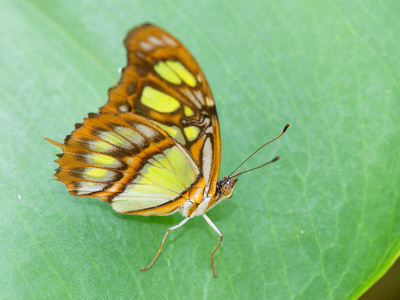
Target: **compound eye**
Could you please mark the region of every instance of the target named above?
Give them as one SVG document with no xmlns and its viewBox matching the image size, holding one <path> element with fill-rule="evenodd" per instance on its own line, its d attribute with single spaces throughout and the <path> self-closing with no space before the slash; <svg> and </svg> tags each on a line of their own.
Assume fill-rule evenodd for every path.
<svg viewBox="0 0 400 300">
<path fill-rule="evenodd" d="M 232 190 L 232 186 L 228 184 L 224 184 L 223 186 L 222 184 L 221 191 L 224 196 L 229 196 L 231 194 Z"/>
</svg>

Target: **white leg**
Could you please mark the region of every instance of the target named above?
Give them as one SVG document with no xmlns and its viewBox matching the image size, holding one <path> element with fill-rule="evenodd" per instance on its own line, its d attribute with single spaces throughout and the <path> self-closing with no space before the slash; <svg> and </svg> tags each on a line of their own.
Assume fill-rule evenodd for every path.
<svg viewBox="0 0 400 300">
<path fill-rule="evenodd" d="M 145 271 L 151 267 L 154 263 L 156 260 L 162 249 L 166 239 L 170 231 L 171 231 L 180 227 L 186 223 L 190 218 L 191 217 L 186 217 L 186 218 L 176 225 L 172 227 L 169 228 L 165 234 L 165 235 L 162 242 L 160 247 L 155 257 L 151 263 L 146 267 L 142 269 L 141 270 L 141 271 Z"/>
<path fill-rule="evenodd" d="M 222 241 L 223 237 L 223 236 L 216 226 L 215 225 L 211 220 L 209 217 L 204 214 L 203 215 L 203 216 L 206 221 L 220 237 L 220 239 L 216 247 L 212 252 L 211 255 L 211 259 L 212 267 L 214 274 L 215 277 L 217 277 L 217 274 L 214 265 L 214 258 L 213 256 L 219 247 Z"/>
</svg>

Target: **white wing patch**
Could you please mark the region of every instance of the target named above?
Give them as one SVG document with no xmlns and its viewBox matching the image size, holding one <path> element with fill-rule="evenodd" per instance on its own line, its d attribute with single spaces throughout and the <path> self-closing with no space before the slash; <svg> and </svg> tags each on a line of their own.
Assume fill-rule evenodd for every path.
<svg viewBox="0 0 400 300">
<path fill-rule="evenodd" d="M 206 181 L 207 183 L 211 175 L 212 162 L 213 156 L 212 146 L 210 138 L 207 138 L 204 144 L 203 149 L 203 174 Z"/>
</svg>

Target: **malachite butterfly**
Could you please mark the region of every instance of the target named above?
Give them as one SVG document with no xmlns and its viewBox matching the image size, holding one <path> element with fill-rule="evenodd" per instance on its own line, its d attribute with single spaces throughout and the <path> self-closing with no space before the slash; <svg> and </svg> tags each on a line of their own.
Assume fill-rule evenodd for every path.
<svg viewBox="0 0 400 300">
<path fill-rule="evenodd" d="M 56 161 L 59 165 L 55 174 L 55 179 L 64 183 L 71 195 L 81 197 L 93 197 L 110 203 L 115 211 L 122 214 L 151 215 L 167 215 L 179 212 L 185 217 L 180 223 L 168 229 L 154 259 L 143 271 L 151 267 L 157 258 L 170 231 L 181 226 L 194 216 L 202 216 L 220 237 L 218 244 L 211 254 L 212 267 L 215 277 L 217 276 L 213 257 L 221 243 L 223 235 L 205 213 L 224 199 L 231 197 L 238 175 L 246 172 L 235 173 L 218 180 L 221 146 L 218 119 L 214 100 L 204 75 L 196 61 L 184 46 L 174 37 L 157 26 L 150 24 L 144 24 L 131 30 L 124 41 L 128 54 L 127 66 L 121 70 L 121 77 L 119 83 L 110 89 L 108 102 L 100 108 L 98 114 L 90 113 L 82 124 L 76 124 L 75 130 L 66 137 L 63 144 L 46 139 L 63 150 Z M 286 131 L 288 124 L 279 137 Z M 279 158 L 275 158 L 261 167 Z"/>
</svg>

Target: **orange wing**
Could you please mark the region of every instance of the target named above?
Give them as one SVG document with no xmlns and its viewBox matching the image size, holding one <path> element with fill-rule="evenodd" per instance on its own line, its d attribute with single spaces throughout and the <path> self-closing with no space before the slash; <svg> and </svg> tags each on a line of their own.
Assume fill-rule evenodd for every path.
<svg viewBox="0 0 400 300">
<path fill-rule="evenodd" d="M 198 64 L 185 47 L 176 39 L 168 33 L 158 27 L 151 24 L 144 24 L 130 31 L 125 40 L 125 44 L 127 51 L 127 66 L 123 68 L 121 78 L 118 84 L 110 89 L 108 103 L 100 108 L 100 113 L 115 114 L 122 112 L 132 112 L 146 118 L 159 126 L 188 150 L 203 173 L 209 194 L 214 194 L 220 166 L 220 134 L 217 114 L 214 101 L 206 79 Z"/>
</svg>

